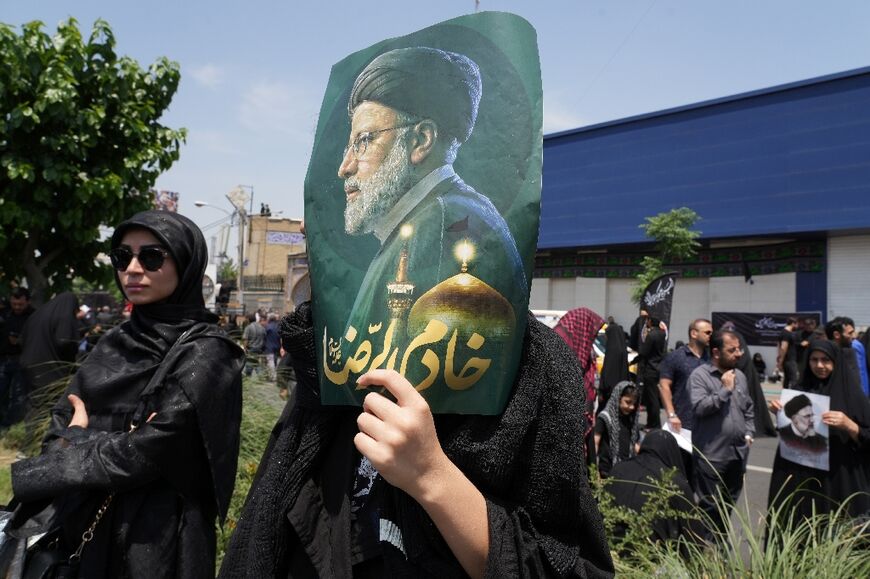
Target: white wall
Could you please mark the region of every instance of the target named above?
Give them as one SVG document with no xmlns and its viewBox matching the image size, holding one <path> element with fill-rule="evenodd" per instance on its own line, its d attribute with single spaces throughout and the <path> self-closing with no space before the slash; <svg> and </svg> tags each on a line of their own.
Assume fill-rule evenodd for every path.
<svg viewBox="0 0 870 579">
<path fill-rule="evenodd" d="M 550 302 L 550 278 L 533 278 L 531 283 L 529 308 L 533 310 L 536 309 L 551 309 Z"/>
<path fill-rule="evenodd" d="M 750 312 L 759 313 L 787 313 L 794 312 L 796 308 L 796 273 L 783 273 L 781 274 L 760 275 L 753 277 L 754 284 L 747 283 L 742 276 L 732 277 L 710 278 L 710 311 Z M 760 352 L 770 373 L 775 367 L 776 357 L 776 347 L 749 346 L 753 353 Z"/>
<path fill-rule="evenodd" d="M 754 312 L 761 313 L 793 312 L 796 306 L 796 273 L 783 273 L 755 276 L 752 284 L 745 282 L 743 276 L 709 278 L 710 288 L 710 311 Z"/>
<path fill-rule="evenodd" d="M 605 279 L 606 285 L 606 293 L 607 299 L 605 311 L 600 313 L 603 317 L 612 316 L 627 332 L 637 317 L 639 309 L 635 303 L 631 301 L 631 295 L 634 284 L 634 279 Z"/>
<path fill-rule="evenodd" d="M 696 318 L 711 318 L 712 311 L 775 313 L 795 311 L 796 305 L 796 275 L 792 273 L 755 276 L 753 284 L 745 283 L 743 276 L 692 279 L 678 278 L 676 284 L 669 340 L 669 348 L 679 340 L 686 341 L 688 324 Z M 550 309 L 569 310 L 583 305 L 604 316 L 612 315 L 627 330 L 637 317 L 638 308 L 630 299 L 634 279 L 579 278 L 536 278 L 532 280 L 530 305 L 531 309 Z M 751 350 L 761 352 L 769 371 L 775 367 L 776 348 L 755 346 Z"/>
<path fill-rule="evenodd" d="M 691 322 L 699 318 L 710 319 L 709 292 L 709 278 L 689 279 L 677 278 L 674 292 L 674 298 L 669 337 L 669 347 L 673 348 L 677 341 L 687 342 L 688 337 L 688 327 Z"/>
<path fill-rule="evenodd" d="M 596 278 L 533 278 L 531 286 L 530 309 L 570 310 L 579 307 L 587 307 L 603 316 L 606 304 L 606 294 L 607 280 Z"/>
<path fill-rule="evenodd" d="M 828 241 L 828 319 L 838 316 L 849 316 L 861 327 L 870 325 L 870 297 L 867 292 L 870 287 L 870 236 L 831 237 Z"/>
</svg>

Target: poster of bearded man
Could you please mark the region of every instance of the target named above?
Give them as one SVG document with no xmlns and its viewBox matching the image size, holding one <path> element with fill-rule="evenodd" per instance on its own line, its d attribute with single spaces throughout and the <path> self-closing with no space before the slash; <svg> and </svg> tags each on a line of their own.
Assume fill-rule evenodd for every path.
<svg viewBox="0 0 870 579">
<path fill-rule="evenodd" d="M 829 428 L 822 420 L 822 414 L 830 410 L 830 396 L 783 388 L 780 399 L 782 408 L 777 415 L 777 429 L 779 437 L 779 451 L 782 457 L 798 464 L 825 471 L 829 470 Z"/>
<path fill-rule="evenodd" d="M 305 186 L 305 205 L 321 398 L 324 404 L 360 405 L 367 391 L 356 387 L 357 377 L 374 368 L 396 369 L 419 390 L 435 413 L 498 414 L 505 408 L 520 360 L 527 321 L 530 281 L 539 225 L 542 154 L 542 93 L 536 35 L 531 25 L 520 17 L 502 13 L 482 13 L 454 19 L 399 38 L 387 40 L 353 54 L 334 65 L 324 97 Z"/>
</svg>

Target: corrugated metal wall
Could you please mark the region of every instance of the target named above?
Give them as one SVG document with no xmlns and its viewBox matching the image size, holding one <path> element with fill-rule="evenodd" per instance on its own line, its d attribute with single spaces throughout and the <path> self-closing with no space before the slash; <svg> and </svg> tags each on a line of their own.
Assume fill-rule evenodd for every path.
<svg viewBox="0 0 870 579">
<path fill-rule="evenodd" d="M 828 319 L 838 316 L 847 316 L 852 318 L 858 326 L 870 326 L 870 236 L 864 235 L 833 237 L 828 240 Z"/>
<path fill-rule="evenodd" d="M 870 70 L 863 70 L 668 112 L 611 123 L 545 138 L 540 249 L 605 245 L 645 241 L 639 226 L 644 218 L 680 206 L 689 206 L 703 217 L 698 226 L 705 238 L 738 237 L 766 234 L 870 228 Z"/>
</svg>

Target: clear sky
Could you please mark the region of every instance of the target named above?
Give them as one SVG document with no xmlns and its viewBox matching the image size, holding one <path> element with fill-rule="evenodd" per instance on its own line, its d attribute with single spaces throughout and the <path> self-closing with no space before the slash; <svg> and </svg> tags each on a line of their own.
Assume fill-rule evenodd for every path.
<svg viewBox="0 0 870 579">
<path fill-rule="evenodd" d="M 217 209 L 193 207 L 195 199 L 231 209 L 224 195 L 239 184 L 254 186 L 256 211 L 262 201 L 284 216 L 303 216 L 302 190 L 320 104 L 332 65 L 349 54 L 384 39 L 406 34 L 444 20 L 474 12 L 475 0 L 268 1 L 185 0 L 137 2 L 118 0 L 0 0 L 0 21 L 16 26 L 38 18 L 50 32 L 66 17 L 75 17 L 86 32 L 98 16 L 108 21 L 116 36 L 118 53 L 134 57 L 145 67 L 161 55 L 181 63 L 182 82 L 164 122 L 173 127 L 185 127 L 190 131 L 179 161 L 157 181 L 157 187 L 180 192 L 180 210 L 204 227 L 224 217 Z M 854 0 L 481 0 L 479 9 L 515 12 L 530 21 L 538 31 L 544 90 L 545 132 L 559 131 L 870 65 L 870 1 Z M 216 235 L 217 227 L 210 227 L 205 235 Z"/>
</svg>

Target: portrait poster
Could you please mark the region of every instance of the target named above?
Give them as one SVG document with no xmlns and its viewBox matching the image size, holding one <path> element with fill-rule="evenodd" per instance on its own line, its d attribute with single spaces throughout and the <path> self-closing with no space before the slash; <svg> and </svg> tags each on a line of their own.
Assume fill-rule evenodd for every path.
<svg viewBox="0 0 870 579">
<path fill-rule="evenodd" d="M 506 405 L 520 361 L 527 322 L 530 280 L 539 227 L 542 156 L 542 90 L 535 29 L 520 17 L 504 13 L 480 13 L 450 20 L 402 37 L 390 39 L 356 52 L 333 66 L 319 116 L 314 145 L 305 183 L 305 222 L 308 241 L 317 361 L 322 403 L 333 405 L 360 405 L 368 391 L 357 387 L 357 378 L 373 368 L 395 369 L 409 380 L 437 413 L 498 415 Z"/>
<path fill-rule="evenodd" d="M 789 389 L 782 389 L 780 400 L 783 407 L 777 414 L 777 429 L 779 437 L 779 452 L 784 459 L 805 466 L 825 471 L 829 471 L 829 430 L 827 425 L 822 422 L 822 414 L 830 410 L 830 397 Z"/>
</svg>

